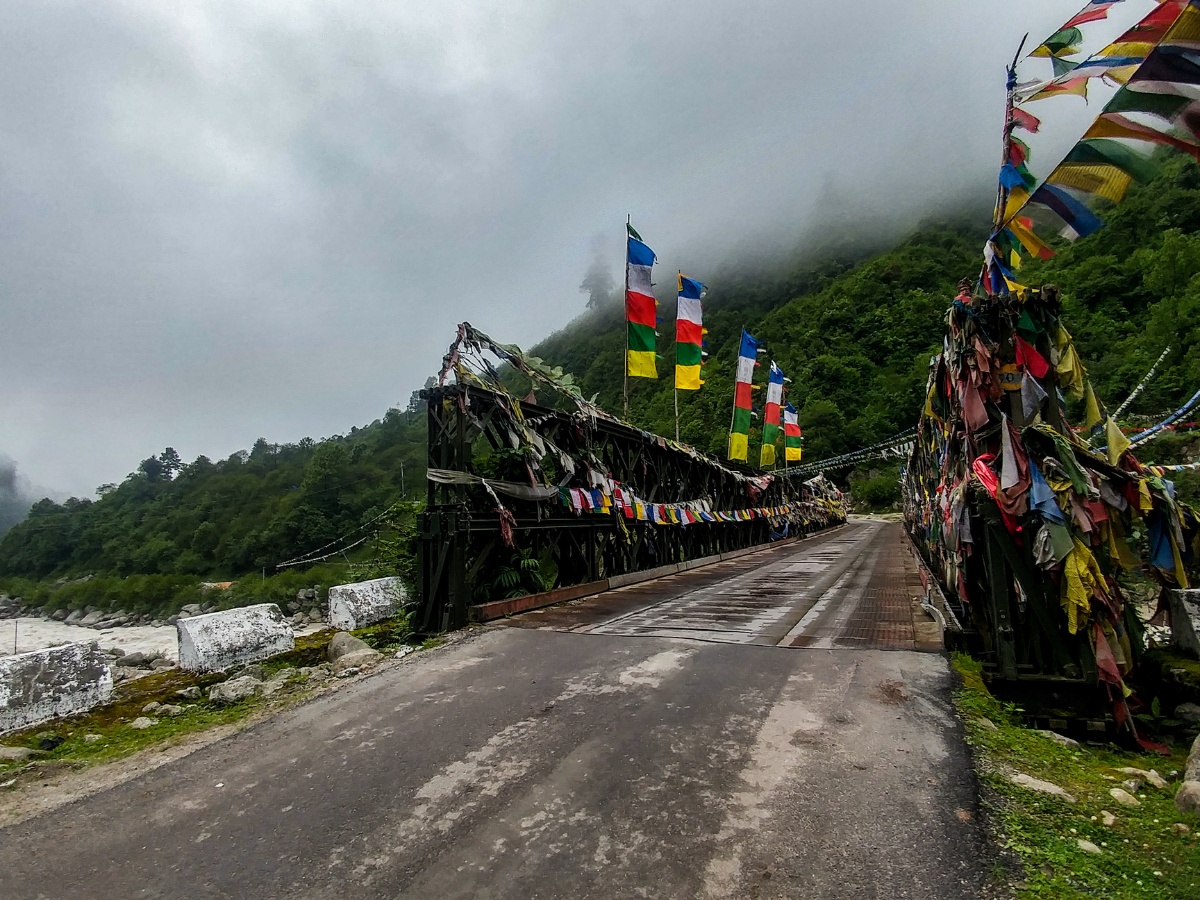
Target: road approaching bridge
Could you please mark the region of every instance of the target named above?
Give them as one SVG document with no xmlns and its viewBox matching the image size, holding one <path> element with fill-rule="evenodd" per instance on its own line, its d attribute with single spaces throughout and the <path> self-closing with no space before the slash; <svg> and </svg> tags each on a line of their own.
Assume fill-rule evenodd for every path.
<svg viewBox="0 0 1200 900">
<path fill-rule="evenodd" d="M 511 620 L 413 658 L 94 796 L 0 830 L 0 898 L 292 898 L 571 898 L 680 897 L 960 898 L 981 896 L 989 862 L 976 814 L 973 775 L 949 701 L 951 677 L 944 655 L 913 650 L 931 638 L 911 607 L 916 577 L 897 525 L 857 519 L 843 529 L 724 563 Z"/>
</svg>

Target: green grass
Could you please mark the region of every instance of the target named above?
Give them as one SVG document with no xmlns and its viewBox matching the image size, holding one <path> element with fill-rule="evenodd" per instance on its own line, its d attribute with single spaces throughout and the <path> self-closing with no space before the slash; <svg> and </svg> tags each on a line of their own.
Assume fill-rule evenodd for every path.
<svg viewBox="0 0 1200 900">
<path fill-rule="evenodd" d="M 1200 896 L 1200 850 L 1196 834 L 1200 819 L 1182 816 L 1173 805 L 1178 776 L 1163 790 L 1146 783 L 1138 793 L 1142 806 L 1128 809 L 1112 799 L 1108 792 L 1128 777 L 1114 770 L 1123 767 L 1154 769 L 1171 781 L 1170 772 L 1183 772 L 1188 748 L 1174 745 L 1169 756 L 1128 751 L 1115 747 L 1063 747 L 1019 723 L 1018 710 L 993 698 L 984 684 L 979 663 L 964 655 L 955 655 L 954 666 L 964 681 L 955 701 L 966 724 L 968 740 L 975 753 L 991 822 L 1001 845 L 1019 860 L 1024 871 L 1016 878 L 1016 897 L 1044 900 L 1070 898 L 1143 898 L 1193 900 Z M 1013 785 L 1008 776 L 1017 771 L 1057 784 L 1079 801 L 1074 804 Z M 1099 856 L 1079 849 L 1077 839 L 1089 840 L 1103 850 Z M 1102 809 L 1117 815 L 1115 826 L 1105 827 L 1099 819 Z M 1187 824 L 1190 833 L 1182 835 L 1172 828 L 1175 823 Z M 994 731 L 977 721 L 985 717 L 997 726 Z"/>
</svg>

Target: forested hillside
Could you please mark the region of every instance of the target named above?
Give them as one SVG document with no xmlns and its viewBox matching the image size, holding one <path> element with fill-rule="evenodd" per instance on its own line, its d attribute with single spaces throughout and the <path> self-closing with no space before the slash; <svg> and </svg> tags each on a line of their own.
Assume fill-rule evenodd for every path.
<svg viewBox="0 0 1200 900">
<path fill-rule="evenodd" d="M 90 574 L 219 580 L 257 573 L 356 531 L 402 497 L 401 462 L 409 497 L 421 497 L 424 481 L 425 421 L 415 398 L 408 411 L 390 410 L 384 418 L 348 435 L 281 446 L 260 439 L 251 450 L 216 462 L 201 458 L 184 465 L 170 449 L 145 460 L 122 484 L 103 486 L 98 500 L 42 501 L 0 543 L 0 588 L 13 588 L 13 578 L 51 580 Z M 944 313 L 959 279 L 977 275 L 987 210 L 959 220 L 927 224 L 885 252 L 869 253 L 853 238 L 820 251 L 802 247 L 793 262 L 746 271 L 687 272 L 710 285 L 705 305 L 709 359 L 702 391 L 680 394 L 683 441 L 723 456 L 730 416 L 736 349 L 741 327 L 752 332 L 792 380 L 788 397 L 800 411 L 807 461 L 859 447 L 910 427 L 922 402 L 929 357 L 940 346 Z M 1057 283 L 1066 294 L 1066 318 L 1101 399 L 1114 409 L 1168 344 L 1173 349 L 1155 380 L 1130 412 L 1154 415 L 1173 409 L 1200 387 L 1200 360 L 1194 352 L 1200 332 L 1200 168 L 1189 160 L 1169 162 L 1155 182 L 1133 190 L 1123 205 L 1106 213 L 1110 226 L 1076 245 L 1062 245 L 1055 259 L 1029 264 L 1019 274 L 1026 284 Z M 625 330 L 620 290 L 587 282 L 593 308 L 531 351 L 574 374 L 582 389 L 611 411 L 621 411 Z M 634 380 L 631 417 L 637 425 L 668 436 L 674 434 L 673 380 L 674 272 L 659 272 L 659 380 Z M 1170 463 L 1185 444 L 1170 439 L 1149 446 L 1141 458 Z M 504 321 L 475 323 L 503 341 Z M 757 429 L 750 442 L 756 459 Z"/>
<path fill-rule="evenodd" d="M 816 459 L 859 447 L 912 426 L 922 399 L 929 358 L 940 347 L 944 314 L 959 279 L 977 277 L 985 233 L 977 227 L 938 223 L 921 228 L 897 246 L 856 265 L 828 257 L 771 277 L 728 277 L 701 272 L 685 273 L 710 283 L 705 308 L 710 358 L 701 392 L 679 394 L 683 439 L 718 455 L 725 451 L 738 340 L 742 326 L 767 344 L 766 360 L 775 360 L 791 379 L 789 398 L 798 409 L 805 436 L 805 459 Z M 1066 318 L 1101 400 L 1116 408 L 1167 345 L 1173 349 L 1150 386 L 1129 411 L 1153 415 L 1174 409 L 1200 387 L 1200 360 L 1194 352 L 1200 332 L 1200 168 L 1190 160 L 1172 160 L 1153 183 L 1133 189 L 1123 205 L 1105 213 L 1110 226 L 1078 244 L 1059 243 L 1054 259 L 1030 263 L 1018 274 L 1026 284 L 1057 283 L 1066 293 Z M 624 326 L 618 290 L 609 302 L 533 348 L 537 355 L 574 373 L 586 394 L 597 393 L 605 409 L 621 408 Z M 639 425 L 662 434 L 673 434 L 674 273 L 657 274 L 660 305 L 659 380 L 632 379 L 632 417 Z"/>
</svg>

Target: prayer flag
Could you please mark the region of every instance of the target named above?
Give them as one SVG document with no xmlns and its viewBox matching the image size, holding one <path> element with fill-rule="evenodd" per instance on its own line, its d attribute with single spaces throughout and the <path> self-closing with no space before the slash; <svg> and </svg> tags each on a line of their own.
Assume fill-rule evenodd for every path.
<svg viewBox="0 0 1200 900">
<path fill-rule="evenodd" d="M 652 269 L 656 256 L 631 226 L 627 225 L 626 313 L 628 336 L 626 374 L 631 377 L 657 378 L 655 346 L 657 315 L 657 307 L 652 285 Z"/>
<path fill-rule="evenodd" d="M 775 465 L 776 447 L 780 429 L 780 416 L 784 378 L 783 372 L 773 360 L 770 367 L 765 407 L 762 443 L 760 454 L 760 469 Z"/>
<path fill-rule="evenodd" d="M 704 354 L 703 347 L 702 300 L 705 286 L 699 282 L 679 274 L 678 283 L 676 336 L 676 371 L 675 386 L 677 390 L 697 390 L 702 386 L 701 369 Z"/>
<path fill-rule="evenodd" d="M 729 441 L 728 457 L 732 460 L 748 461 L 748 438 L 752 408 L 752 384 L 760 342 L 743 329 L 738 357 L 735 386 L 734 410 Z"/>
<path fill-rule="evenodd" d="M 783 415 L 785 439 L 785 461 L 790 462 L 801 462 L 802 450 L 802 434 L 798 419 L 798 413 L 793 404 L 789 403 L 784 406 Z"/>
</svg>

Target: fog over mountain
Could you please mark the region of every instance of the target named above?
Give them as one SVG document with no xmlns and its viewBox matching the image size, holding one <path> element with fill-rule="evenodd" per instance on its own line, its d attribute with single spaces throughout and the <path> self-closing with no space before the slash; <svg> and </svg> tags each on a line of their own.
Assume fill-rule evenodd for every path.
<svg viewBox="0 0 1200 900">
<path fill-rule="evenodd" d="M 658 254 L 665 279 L 679 266 L 697 275 L 756 247 L 779 252 L 853 213 L 894 225 L 966 199 L 987 198 L 997 165 L 1005 66 L 1026 30 L 1040 39 L 1076 11 L 1080 0 L 1023 0 L 836 3 L 590 0 L 344 2 L 155 0 L 9 1 L 0 40 L 0 446 L 32 481 L 81 495 L 125 476 L 145 456 L 173 445 L 184 459 L 225 456 L 263 436 L 281 442 L 345 431 L 400 403 L 435 370 L 457 322 L 467 319 L 500 338 L 530 344 L 570 320 L 587 301 L 578 288 L 599 246 L 606 248 L 619 280 L 626 213 Z M 1040 159 L 1046 162 L 1088 112 L 1080 102 L 1066 109 Z M 1130 0 L 1131 15 L 1148 10 L 1149 0 Z"/>
</svg>

